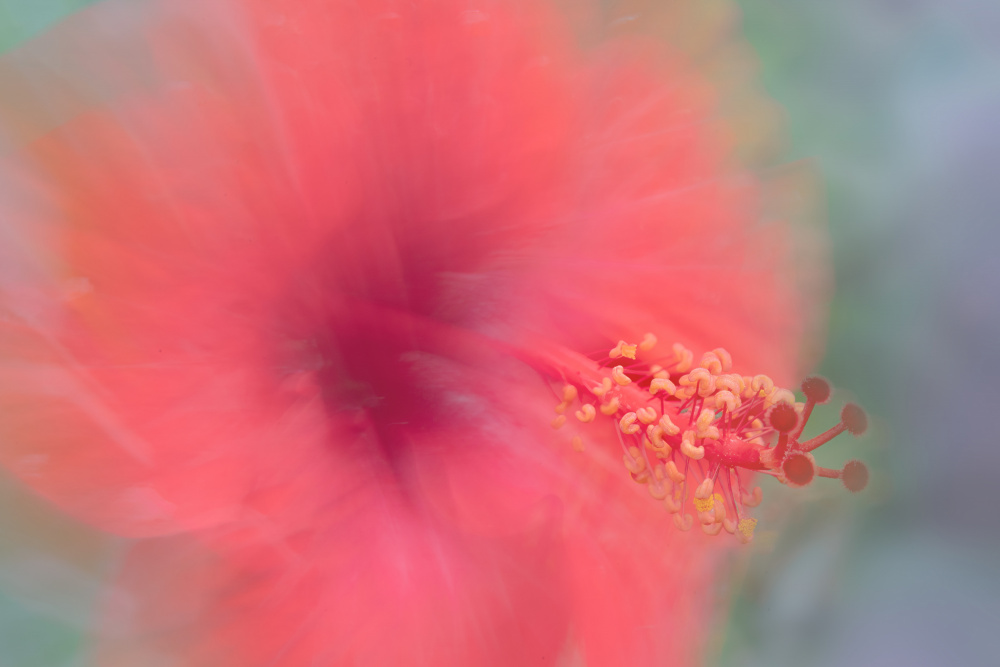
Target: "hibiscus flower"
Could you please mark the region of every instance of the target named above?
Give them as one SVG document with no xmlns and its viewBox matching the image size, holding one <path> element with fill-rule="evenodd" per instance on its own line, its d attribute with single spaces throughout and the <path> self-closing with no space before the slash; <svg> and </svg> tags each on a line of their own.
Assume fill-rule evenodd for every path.
<svg viewBox="0 0 1000 667">
<path fill-rule="evenodd" d="M 721 554 L 754 533 L 749 507 L 760 500 L 744 468 L 800 485 L 820 473 L 859 488 L 861 471 L 819 469 L 798 435 L 824 384 L 798 406 L 783 386 L 795 379 L 804 330 L 819 304 L 800 293 L 786 224 L 759 221 L 761 185 L 730 158 L 733 146 L 715 116 L 713 90 L 684 59 L 648 43 L 623 40 L 582 51 L 558 14 L 538 2 L 177 1 L 131 6 L 102 2 L 59 29 L 77 72 L 97 83 L 63 98 L 58 127 L 35 133 L 31 118 L 18 118 L 19 150 L 8 161 L 0 325 L 0 459 L 29 485 L 79 519 L 134 541 L 101 613 L 100 664 L 287 665 L 685 664 L 698 660 Z M 107 47 L 80 38 L 109 20 L 140 38 Z M 864 428 L 852 407 L 836 430 Z"/>
</svg>

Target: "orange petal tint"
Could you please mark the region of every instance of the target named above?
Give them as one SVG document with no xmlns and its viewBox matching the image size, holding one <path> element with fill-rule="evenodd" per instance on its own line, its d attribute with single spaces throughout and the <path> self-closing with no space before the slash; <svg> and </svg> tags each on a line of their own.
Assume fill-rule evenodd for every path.
<svg viewBox="0 0 1000 667">
<path fill-rule="evenodd" d="M 699 661 L 721 554 L 734 540 L 751 541 L 760 491 L 747 486 L 752 472 L 799 480 L 786 455 L 802 458 L 844 430 L 860 431 L 854 410 L 825 435 L 801 443 L 793 428 L 807 419 L 778 384 L 794 378 L 808 320 L 821 303 L 803 301 L 793 267 L 791 228 L 762 215 L 765 188 L 731 158 L 735 148 L 716 114 L 716 92 L 684 58 L 625 37 L 582 51 L 562 18 L 540 2 L 216 0 L 128 3 L 108 0 L 75 16 L 19 54 L 25 63 L 50 48 L 74 83 L 45 80 L 65 105 L 44 124 L 20 107 L 7 113 L 18 149 L 0 168 L 17 195 L 3 200 L 0 288 L 0 459 L 27 484 L 81 520 L 139 541 L 129 554 L 105 607 L 101 664 L 266 665 L 673 665 Z M 105 50 L 99 27 L 127 15 L 132 28 Z M 857 465 L 817 472 L 863 487 Z M 691 499 L 701 485 L 715 493 Z"/>
</svg>

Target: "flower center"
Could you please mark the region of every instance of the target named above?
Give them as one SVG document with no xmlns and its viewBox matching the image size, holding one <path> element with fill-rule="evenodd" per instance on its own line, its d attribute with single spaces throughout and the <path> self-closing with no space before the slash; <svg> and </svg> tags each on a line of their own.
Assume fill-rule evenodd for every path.
<svg viewBox="0 0 1000 667">
<path fill-rule="evenodd" d="M 551 379 L 558 401 L 553 428 L 573 430 L 571 441 L 575 450 L 582 452 L 584 429 L 599 427 L 600 421 L 612 426 L 621 449 L 624 466 L 633 481 L 646 487 L 651 496 L 664 504 L 679 529 L 687 531 L 694 524 L 693 509 L 704 533 L 717 536 L 723 530 L 749 543 L 757 521 L 747 511 L 762 502 L 761 488 L 746 489 L 750 474 L 757 472 L 773 476 L 780 482 L 797 488 L 809 484 L 816 476 L 840 479 L 851 492 L 861 491 L 868 482 L 868 469 L 859 461 L 850 461 L 840 470 L 818 467 L 811 452 L 846 430 L 861 436 L 867 423 L 864 412 L 857 405 L 845 405 L 839 423 L 821 435 L 805 441 L 799 439 L 815 405 L 827 401 L 832 389 L 824 378 L 810 377 L 801 385 L 806 401 L 796 402 L 794 392 L 777 386 L 768 375 L 747 376 L 732 372 L 732 356 L 721 347 L 704 354 L 695 366 L 693 353 L 678 343 L 665 358 L 652 355 L 657 337 L 648 333 L 640 343 L 620 342 L 606 354 L 586 356 L 555 347 L 537 346 L 530 361 Z"/>
</svg>

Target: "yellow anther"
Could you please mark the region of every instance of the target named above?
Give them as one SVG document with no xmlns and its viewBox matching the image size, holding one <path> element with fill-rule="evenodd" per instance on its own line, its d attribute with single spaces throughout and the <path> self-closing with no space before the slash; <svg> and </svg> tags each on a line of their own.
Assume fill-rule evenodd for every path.
<svg viewBox="0 0 1000 667">
<path fill-rule="evenodd" d="M 554 409 L 554 410 L 557 414 L 561 414 L 564 413 L 569 404 L 565 402 L 556 405 Z"/>
<path fill-rule="evenodd" d="M 715 502 L 714 507 L 714 522 L 721 524 L 726 518 L 726 514 L 725 501 L 722 495 L 716 492 L 714 495 Z"/>
<path fill-rule="evenodd" d="M 601 405 L 600 410 L 603 414 L 608 416 L 612 416 L 618 412 L 620 406 L 620 402 L 618 397 L 612 397 L 612 399 L 607 403 Z"/>
<path fill-rule="evenodd" d="M 682 386 L 696 387 L 700 396 L 706 397 L 712 394 L 715 389 L 715 379 L 707 369 L 698 367 L 692 370 L 686 375 L 681 377 L 679 381 Z"/>
<path fill-rule="evenodd" d="M 559 429 L 565 424 L 567 420 L 565 415 L 559 415 L 551 422 L 551 426 L 555 429 Z"/>
<path fill-rule="evenodd" d="M 677 435 L 680 431 L 680 427 L 673 424 L 668 415 L 664 414 L 658 422 L 664 433 L 671 436 Z"/>
<path fill-rule="evenodd" d="M 631 383 L 633 381 L 625 375 L 623 366 L 619 365 L 620 366 L 615 366 L 612 370 L 612 378 L 618 385 L 625 386 Z"/>
<path fill-rule="evenodd" d="M 720 361 L 722 366 L 722 372 L 728 372 L 732 367 L 732 355 L 724 348 L 719 347 L 714 349 L 712 352 Z"/>
<path fill-rule="evenodd" d="M 623 454 L 623 461 L 627 469 L 634 475 L 639 475 L 645 468 L 646 464 L 644 459 L 637 447 L 629 447 L 629 454 Z"/>
<path fill-rule="evenodd" d="M 684 401 L 693 397 L 696 392 L 696 388 L 692 386 L 686 387 L 681 387 L 676 390 L 674 394 L 674 397 L 679 400 Z"/>
<path fill-rule="evenodd" d="M 644 424 L 652 424 L 657 421 L 657 413 L 654 407 L 646 407 L 644 408 L 637 408 L 636 413 L 639 421 Z"/>
<path fill-rule="evenodd" d="M 647 487 L 651 496 L 655 499 L 662 500 L 666 499 L 670 491 L 667 485 L 661 481 L 651 481 Z"/>
<path fill-rule="evenodd" d="M 750 386 L 754 394 L 760 397 L 765 397 L 773 391 L 774 387 L 774 383 L 768 375 L 755 375 L 750 382 Z"/>
<path fill-rule="evenodd" d="M 705 353 L 700 361 L 699 366 L 706 369 L 714 375 L 720 375 L 723 371 L 723 365 L 717 354 L 714 351 Z"/>
<path fill-rule="evenodd" d="M 678 529 L 685 532 L 690 530 L 693 524 L 693 517 L 689 514 L 674 514 L 673 522 Z"/>
<path fill-rule="evenodd" d="M 689 350 L 679 343 L 675 343 L 672 347 L 676 361 L 676 370 L 680 372 L 685 372 L 690 369 L 693 361 L 693 353 Z"/>
<path fill-rule="evenodd" d="M 669 373 L 661 366 L 656 364 L 650 365 L 649 371 L 653 378 L 669 379 Z"/>
<path fill-rule="evenodd" d="M 685 475 L 678 470 L 673 460 L 669 460 L 665 465 L 665 468 L 670 479 L 676 484 L 681 484 L 685 479 Z"/>
<path fill-rule="evenodd" d="M 737 528 L 738 528 L 738 536 L 741 542 L 746 543 L 750 542 L 752 540 L 754 531 L 757 521 L 755 518 L 744 518 L 739 521 Z"/>
<path fill-rule="evenodd" d="M 571 445 L 573 450 L 577 452 L 584 452 L 584 445 L 583 440 L 578 434 L 571 439 Z"/>
<path fill-rule="evenodd" d="M 741 404 L 740 398 L 735 394 L 728 390 L 718 391 L 714 397 L 717 410 L 725 408 L 727 411 L 732 412 L 738 408 Z"/>
<path fill-rule="evenodd" d="M 695 432 L 688 430 L 683 433 L 681 445 L 681 452 L 690 458 L 695 460 L 699 460 L 703 458 L 705 454 L 704 446 L 694 446 Z"/>
<path fill-rule="evenodd" d="M 706 477 L 696 489 L 694 495 L 695 499 L 709 500 L 713 500 L 714 483 L 711 477 Z"/>
<path fill-rule="evenodd" d="M 663 429 L 658 425 L 649 425 L 647 428 L 647 435 L 650 441 L 650 445 L 652 449 L 660 451 L 666 450 L 669 446 L 667 442 L 663 440 Z"/>
<path fill-rule="evenodd" d="M 700 413 L 696 421 L 697 431 L 706 431 L 710 425 L 711 426 L 715 419 L 716 414 L 714 410 L 705 407 Z"/>
<path fill-rule="evenodd" d="M 724 390 L 733 393 L 736 397 L 742 396 L 745 385 L 740 375 L 736 374 L 728 374 L 716 377 L 715 382 L 716 389 L 722 391 Z"/>
<path fill-rule="evenodd" d="M 652 349 L 656 344 L 658 339 L 653 333 L 649 332 L 644 335 L 642 341 L 638 345 L 638 349 L 642 351 L 648 351 Z"/>
<path fill-rule="evenodd" d="M 650 393 L 655 394 L 659 391 L 664 391 L 668 396 L 673 395 L 676 390 L 676 387 L 672 381 L 666 378 L 653 378 L 650 384 Z"/>
<path fill-rule="evenodd" d="M 765 409 L 770 407 L 779 403 L 787 403 L 793 406 L 795 405 L 795 397 L 793 393 L 786 389 L 775 388 L 766 398 L 765 396 L 764 405 Z"/>
<path fill-rule="evenodd" d="M 700 438 L 706 438 L 714 440 L 718 440 L 720 436 L 719 429 L 712 425 L 715 419 L 715 414 L 714 410 L 706 408 L 701 411 L 696 422 L 696 435 Z"/>
<path fill-rule="evenodd" d="M 593 421 L 596 416 L 596 408 L 590 403 L 582 405 L 580 410 L 576 411 L 575 415 L 580 422 L 588 423 Z"/>
<path fill-rule="evenodd" d="M 760 487 L 754 487 L 751 494 L 743 494 L 742 499 L 743 505 L 751 508 L 756 507 L 762 502 L 762 491 Z"/>
<path fill-rule="evenodd" d="M 603 398 L 612 388 L 612 379 L 605 377 L 602 381 L 602 385 L 591 389 L 592 393 L 599 398 Z"/>
<path fill-rule="evenodd" d="M 722 524 L 718 523 L 713 523 L 707 524 L 703 523 L 701 527 L 704 533 L 711 536 L 716 536 L 721 532 L 722 528 Z"/>
<path fill-rule="evenodd" d="M 759 419 L 753 419 L 751 422 L 751 428 L 754 429 L 759 429 L 763 428 L 763 422 Z"/>
<path fill-rule="evenodd" d="M 626 434 L 631 435 L 637 433 L 642 429 L 639 425 L 635 423 L 637 416 L 635 412 L 628 412 L 620 419 L 619 424 L 621 431 Z"/>
<path fill-rule="evenodd" d="M 568 384 L 563 387 L 563 402 L 568 404 L 574 401 L 578 396 L 578 391 L 575 385 Z"/>
<path fill-rule="evenodd" d="M 624 357 L 634 360 L 637 346 L 633 344 L 631 345 L 622 340 L 620 340 L 616 346 L 609 352 L 609 357 L 613 359 Z"/>
<path fill-rule="evenodd" d="M 682 508 L 681 503 L 676 499 L 668 495 L 664 500 L 664 504 L 668 512 L 668 513 L 675 514 L 679 512 Z"/>
</svg>

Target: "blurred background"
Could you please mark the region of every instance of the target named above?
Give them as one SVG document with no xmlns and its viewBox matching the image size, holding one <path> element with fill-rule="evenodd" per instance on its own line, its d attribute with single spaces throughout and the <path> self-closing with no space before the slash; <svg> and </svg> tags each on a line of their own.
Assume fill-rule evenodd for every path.
<svg viewBox="0 0 1000 667">
<path fill-rule="evenodd" d="M 852 497 L 835 483 L 816 484 L 793 497 L 764 480 L 765 497 L 788 518 L 781 532 L 762 533 L 749 559 L 742 558 L 718 595 L 734 602 L 712 638 L 709 661 L 716 665 L 1000 665 L 1000 519 L 993 494 L 1000 465 L 1000 445 L 992 434 L 1000 357 L 993 347 L 1000 336 L 1000 229 L 994 217 L 1000 210 L 1000 7 L 990 0 L 951 0 L 947 3 L 901 0 L 739 0 L 741 30 L 752 45 L 763 86 L 783 109 L 786 135 L 780 161 L 811 158 L 824 183 L 837 283 L 822 371 L 838 389 L 830 406 L 813 418 L 814 428 L 834 424 L 843 400 L 856 400 L 868 409 L 873 427 L 864 438 L 839 440 L 822 451 L 819 463 L 834 467 L 853 457 L 872 464 L 872 484 L 866 493 Z M 82 664 L 83 621 L 119 545 L 54 513 L 0 477 L 0 667 L 67 667 Z M 7 51 L 89 2 L 78 0 L 0 0 L 0 51 Z"/>
</svg>

